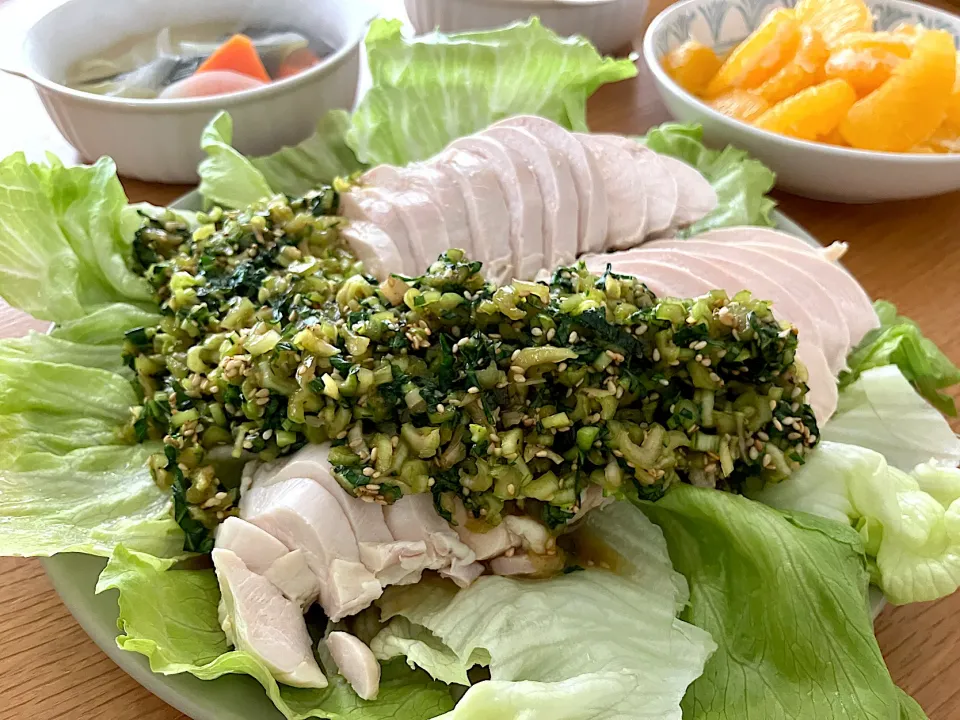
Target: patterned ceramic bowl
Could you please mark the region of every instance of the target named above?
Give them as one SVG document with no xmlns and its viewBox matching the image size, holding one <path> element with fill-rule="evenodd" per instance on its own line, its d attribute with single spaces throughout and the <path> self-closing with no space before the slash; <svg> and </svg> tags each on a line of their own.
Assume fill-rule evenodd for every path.
<svg viewBox="0 0 960 720">
<path fill-rule="evenodd" d="M 746 123 L 724 116 L 678 86 L 663 70 L 660 60 L 667 52 L 689 39 L 694 39 L 721 52 L 728 50 L 757 28 L 769 12 L 779 7 L 792 7 L 796 0 L 687 0 L 671 6 L 656 17 L 647 30 L 643 45 L 644 58 L 651 69 L 658 92 L 671 113 L 678 121 L 702 123 L 707 141 L 718 146 L 733 144 L 747 150 L 776 171 L 780 188 L 808 197 L 850 203 L 863 203 L 926 197 L 960 189 L 960 154 L 943 155 L 872 152 L 798 140 L 758 129 Z M 901 23 L 918 23 L 930 28 L 947 30 L 960 45 L 960 17 L 917 3 L 900 0 L 866 0 L 875 18 L 875 30 L 888 30 Z"/>
</svg>

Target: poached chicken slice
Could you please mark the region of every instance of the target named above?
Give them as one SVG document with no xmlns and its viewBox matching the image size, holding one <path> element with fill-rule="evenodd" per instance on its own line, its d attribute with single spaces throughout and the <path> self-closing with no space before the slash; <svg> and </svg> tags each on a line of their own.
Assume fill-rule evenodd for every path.
<svg viewBox="0 0 960 720">
<path fill-rule="evenodd" d="M 241 651 L 247 652 L 261 660 L 276 680 L 291 686 L 305 688 L 326 688 L 328 683 L 313 654 L 312 644 L 301 609 L 292 601 L 284 597 L 269 580 L 251 571 L 234 552 L 221 548 L 215 548 L 212 557 L 221 592 L 220 621 L 229 642 Z"/>
<path fill-rule="evenodd" d="M 578 254 L 603 251 L 607 230 L 607 201 L 603 178 L 596 159 L 573 134 L 554 122 L 541 117 L 525 115 L 506 119 L 493 126 L 517 127 L 526 130 L 557 151 L 564 155 L 569 165 L 577 196 L 578 206 Z"/>
</svg>

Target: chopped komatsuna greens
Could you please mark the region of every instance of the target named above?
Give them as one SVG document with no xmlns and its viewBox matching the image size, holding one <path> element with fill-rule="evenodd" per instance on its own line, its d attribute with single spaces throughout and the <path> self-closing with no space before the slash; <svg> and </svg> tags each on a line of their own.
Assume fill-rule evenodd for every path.
<svg viewBox="0 0 960 720">
<path fill-rule="evenodd" d="M 497 525 L 505 513 L 525 512 L 558 531 L 577 515 L 582 491 L 597 484 L 610 496 L 656 498 L 677 481 L 738 491 L 747 477 L 778 482 L 799 465 L 820 434 L 806 399 L 805 371 L 795 363 L 796 330 L 775 320 L 768 304 L 741 293 L 731 298 L 718 290 L 696 299 L 657 298 L 637 279 L 607 272 L 598 278 L 581 266 L 558 269 L 549 283 L 517 281 L 501 287 L 485 282 L 480 266 L 457 249 L 446 252 L 418 278 L 393 277 L 378 285 L 339 241 L 336 191 L 326 187 L 296 201 L 278 197 L 241 212 L 209 211 L 192 232 L 179 220 L 146 218 L 133 246 L 165 314 L 158 326 L 128 331 L 124 356 L 137 374 L 145 402 L 134 410 L 133 428 L 138 439 L 163 439 L 167 447 L 150 462 L 157 484 L 172 490 L 177 520 L 186 533 L 189 549 L 203 551 L 210 546 L 209 530 L 235 509 L 239 493 L 236 473 L 222 472 L 218 457 L 275 459 L 312 442 L 333 441 L 329 459 L 342 486 L 356 496 L 387 504 L 406 494 L 431 492 L 442 515 L 450 520 L 458 497 L 477 522 Z"/>
</svg>

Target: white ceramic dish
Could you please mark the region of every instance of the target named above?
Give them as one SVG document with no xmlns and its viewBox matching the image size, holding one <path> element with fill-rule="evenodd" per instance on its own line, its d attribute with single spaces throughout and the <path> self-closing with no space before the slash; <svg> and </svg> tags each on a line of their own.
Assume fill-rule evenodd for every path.
<svg viewBox="0 0 960 720">
<path fill-rule="evenodd" d="M 543 25 L 563 36 L 582 35 L 591 41 L 601 53 L 607 54 L 628 47 L 640 33 L 648 5 L 648 0 L 405 0 L 405 5 L 412 24 L 419 34 L 439 29 L 443 32 L 453 32 L 489 29 L 528 19 L 532 15 L 538 16 Z"/>
<path fill-rule="evenodd" d="M 651 70 L 658 91 L 669 111 L 678 121 L 701 123 L 707 142 L 716 146 L 737 145 L 764 162 L 777 173 L 779 187 L 790 192 L 817 199 L 851 203 L 864 203 L 932 196 L 960 189 L 960 154 L 944 155 L 883 153 L 851 149 L 797 140 L 758 129 L 746 123 L 724 116 L 681 88 L 663 70 L 659 59 L 676 46 L 691 38 L 720 50 L 727 50 L 751 33 L 774 8 L 793 6 L 793 0 L 687 0 L 665 9 L 649 26 L 643 41 L 644 58 Z M 889 29 L 902 22 L 919 23 L 931 28 L 947 30 L 960 42 L 960 17 L 931 7 L 904 0 L 866 0 L 874 15 L 876 29 Z"/>
<path fill-rule="evenodd" d="M 367 25 L 375 13 L 365 0 L 312 0 L 306 3 L 298 0 L 161 0 L 70 0 L 40 18 L 26 33 L 22 62 L 12 71 L 31 80 L 54 123 L 87 162 L 106 154 L 114 158 L 122 175 L 151 181 L 189 183 L 196 182 L 196 168 L 202 156 L 199 146 L 200 132 L 219 109 L 229 110 L 234 120 L 234 145 L 246 155 L 262 155 L 302 140 L 312 133 L 318 120 L 328 109 L 352 107 L 356 99 L 360 64 L 360 50 Z M 60 84 L 70 65 L 126 37 L 177 24 L 238 20 L 270 26 L 297 27 L 336 48 L 334 54 L 310 70 L 262 88 L 216 97 L 174 100 L 141 100 L 101 96 L 77 91 Z"/>
<path fill-rule="evenodd" d="M 161 675 L 151 672 L 146 658 L 139 654 L 122 650 L 116 645 L 118 611 L 116 591 L 110 591 L 100 595 L 93 594 L 97 579 L 105 564 L 104 558 L 73 554 L 62 554 L 42 561 L 55 588 L 79 624 L 106 654 L 137 681 L 166 702 L 195 720 L 282 720 L 282 716 L 271 703 L 258 683 L 249 676 L 228 675 L 213 681 L 202 681 L 189 675 Z M 774 212 L 778 228 L 803 239 L 816 247 L 820 244 L 801 227 L 779 212 Z M 184 209 L 200 209 L 201 201 L 198 192 L 191 192 L 172 205 Z M 885 604 L 883 597 L 875 588 L 871 588 L 870 603 L 873 616 L 877 616 Z"/>
</svg>

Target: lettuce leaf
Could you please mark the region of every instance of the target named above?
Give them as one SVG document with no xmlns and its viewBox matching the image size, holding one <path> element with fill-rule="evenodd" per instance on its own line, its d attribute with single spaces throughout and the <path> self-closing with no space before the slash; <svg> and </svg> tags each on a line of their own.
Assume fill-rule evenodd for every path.
<svg viewBox="0 0 960 720">
<path fill-rule="evenodd" d="M 345 177 L 365 168 L 345 141 L 346 133 L 350 123 L 350 115 L 343 110 L 333 110 L 323 117 L 318 124 L 316 132 L 303 142 L 291 147 L 286 147 L 268 156 L 251 158 L 252 165 L 261 173 L 265 180 L 275 191 L 297 196 L 324 183 L 331 183 L 336 177 Z"/>
<path fill-rule="evenodd" d="M 260 171 L 255 168 L 249 160 L 231 145 L 233 137 L 233 121 L 228 113 L 220 111 L 206 127 L 201 136 L 201 149 L 207 154 L 198 167 L 200 182 L 198 190 L 208 203 L 230 208 L 244 208 L 263 198 L 271 196 L 275 193 Z"/>
<path fill-rule="evenodd" d="M 924 336 L 918 325 L 908 318 L 898 315 L 895 305 L 880 299 L 874 306 L 881 323 L 879 328 L 870 331 L 848 357 L 849 371 L 842 372 L 839 379 L 841 389 L 855 382 L 866 370 L 887 365 L 896 365 L 917 391 L 942 413 L 952 416 L 958 415 L 954 398 L 940 391 L 960 383 L 960 369 L 931 340 Z"/>
<path fill-rule="evenodd" d="M 664 533 L 674 565 L 690 584 L 690 602 L 681 619 L 709 632 L 720 646 L 683 699 L 684 718 L 691 720 L 814 720 L 849 717 L 896 720 L 925 717 L 919 707 L 893 684 L 875 639 L 867 603 L 868 574 L 861 542 L 854 529 L 809 515 L 786 515 L 740 496 L 684 485 L 674 487 L 662 500 L 642 507 Z"/>
<path fill-rule="evenodd" d="M 146 309 L 153 307 L 152 289 L 145 280 L 128 269 L 127 263 L 132 237 L 122 231 L 122 211 L 128 204 L 111 159 L 103 158 L 92 166 L 66 167 L 51 155 L 48 166 L 29 164 L 21 152 L 0 161 L 0 295 L 10 304 L 40 319 L 61 322 L 76 320 L 103 306 L 115 303 L 131 304 Z"/>
<path fill-rule="evenodd" d="M 822 439 L 869 448 L 883 454 L 891 465 L 905 471 L 910 471 L 917 465 L 932 459 L 955 466 L 960 463 L 960 442 L 943 415 L 917 393 L 897 365 L 888 365 L 862 371 L 858 379 L 840 392 L 837 412 L 821 430 Z"/>
<path fill-rule="evenodd" d="M 363 163 L 402 165 L 434 155 L 455 139 L 482 129 L 499 119 L 520 114 L 533 114 L 549 118 L 570 129 L 586 131 L 586 100 L 601 85 L 636 76 L 634 62 L 601 57 L 590 43 L 581 37 L 561 38 L 534 19 L 497 30 L 446 35 L 437 33 L 414 39 L 403 38 L 400 20 L 377 20 L 371 25 L 366 42 L 373 85 L 356 110 L 347 140 Z"/>
<path fill-rule="evenodd" d="M 589 514 L 585 527 L 591 547 L 603 547 L 618 572 L 593 568 L 540 581 L 485 576 L 460 592 L 449 582 L 425 581 L 413 586 L 390 587 L 379 602 L 384 621 L 399 616 L 423 630 L 411 633 L 409 624 L 387 626 L 393 642 L 398 635 L 417 641 L 407 659 L 422 666 L 438 678 L 488 659 L 491 679 L 470 687 L 448 719 L 517 717 L 532 720 L 588 720 L 654 718 L 680 718 L 680 700 L 689 683 L 698 676 L 715 645 L 706 633 L 675 618 L 688 596 L 685 582 L 671 567 L 662 535 L 637 509 L 623 502 Z M 440 640 L 453 654 L 429 640 L 430 653 L 424 652 L 424 637 Z"/>
<path fill-rule="evenodd" d="M 714 211 L 682 232 L 681 236 L 691 236 L 715 228 L 744 225 L 773 226 L 772 212 L 776 204 L 767 194 L 774 187 L 775 177 L 773 171 L 743 151 L 731 146 L 718 150 L 707 148 L 702 141 L 703 133 L 700 125 L 686 125 L 674 123 L 666 123 L 652 129 L 640 140 L 657 152 L 675 157 L 696 168 L 710 181 L 718 196 L 718 206 Z"/>
<path fill-rule="evenodd" d="M 171 570 L 173 562 L 134 552 L 120 545 L 116 550 L 101 575 L 96 588 L 97 594 L 112 590 L 119 591 L 119 624 L 122 632 L 117 641 L 120 648 L 147 656 L 152 671 L 166 675 L 188 673 L 203 680 L 210 680 L 229 674 L 249 675 L 263 686 L 267 695 L 258 700 L 253 694 L 249 699 L 249 717 L 270 717 L 270 701 L 290 720 L 318 717 L 333 720 L 426 720 L 451 709 L 453 701 L 446 686 L 432 681 L 422 672 L 410 670 L 400 661 L 384 665 L 378 700 L 368 702 L 361 700 L 333 668 L 324 667 L 331 685 L 324 690 L 300 689 L 278 685 L 261 662 L 249 654 L 230 649 L 218 620 L 219 587 L 213 570 Z"/>
<path fill-rule="evenodd" d="M 781 483 L 769 486 L 752 495 L 753 499 L 783 510 L 809 512 L 846 523 L 859 530 L 867 552 L 875 561 L 874 580 L 891 602 L 898 604 L 939 599 L 956 591 L 960 583 L 960 469 L 928 463 L 919 466 L 910 474 L 889 466 L 881 454 L 861 447 L 824 441 L 809 458 L 805 466 Z"/>
</svg>

